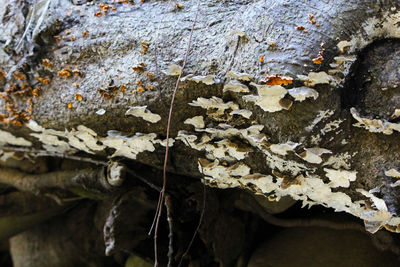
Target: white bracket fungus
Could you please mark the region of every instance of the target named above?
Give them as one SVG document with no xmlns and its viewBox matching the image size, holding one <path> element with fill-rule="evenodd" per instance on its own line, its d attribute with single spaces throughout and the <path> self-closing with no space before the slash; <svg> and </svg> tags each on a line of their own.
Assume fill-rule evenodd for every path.
<svg viewBox="0 0 400 267">
<path fill-rule="evenodd" d="M 32 120 L 30 120 L 27 126 L 37 133 L 31 133 L 31 135 L 39 139 L 39 141 L 43 143 L 43 146 L 46 150 L 61 153 L 72 153 L 77 151 L 73 148 L 93 154 L 97 151 L 103 150 L 107 147 L 117 149 L 111 157 L 121 156 L 132 159 L 136 159 L 137 155 L 142 152 L 147 151 L 153 152 L 155 149 L 154 145 L 158 144 L 166 147 L 166 140 L 156 139 L 157 134 L 153 133 L 147 134 L 137 133 L 130 137 L 124 135 L 117 131 L 108 131 L 108 136 L 103 138 L 98 136 L 93 130 L 82 125 L 79 125 L 76 130 L 74 129 L 70 131 L 66 130 L 63 132 L 50 129 L 45 129 Z M 169 146 L 174 145 L 174 140 L 170 138 L 169 141 Z M 60 138 L 67 140 L 67 141 L 60 140 Z"/>
<path fill-rule="evenodd" d="M 7 144 L 19 146 L 31 146 L 32 144 L 31 142 L 21 137 L 16 137 L 10 133 L 5 131 L 0 130 L 0 145 L 5 145 Z"/>
<path fill-rule="evenodd" d="M 179 76 L 182 72 L 182 67 L 179 66 L 175 64 L 171 64 L 168 68 L 168 70 L 163 72 L 165 73 L 164 74 L 168 75 L 169 76 Z"/>
<path fill-rule="evenodd" d="M 189 81 L 193 81 L 197 83 L 203 83 L 207 85 L 210 85 L 215 84 L 215 75 L 199 76 L 194 76 L 193 74 L 189 74 L 181 79 L 182 82 L 187 80 Z"/>
<path fill-rule="evenodd" d="M 394 169 L 389 169 L 391 170 L 385 171 L 385 175 L 390 177 L 399 178 L 400 178 L 400 172 Z"/>
<path fill-rule="evenodd" d="M 391 183 L 390 186 L 392 187 L 396 187 L 400 186 L 400 180 L 398 180 L 394 183 Z"/>
<path fill-rule="evenodd" d="M 314 148 L 305 148 L 305 151 L 299 155 L 298 156 L 302 158 L 304 160 L 310 163 L 316 164 L 320 164 L 322 161 L 322 160 L 321 156 L 324 154 L 330 154 L 332 153 L 330 150 L 322 148 L 316 147 L 312 147 Z"/>
<path fill-rule="evenodd" d="M 237 187 L 241 186 L 241 185 L 236 177 L 240 177 L 245 176 L 250 174 L 250 168 L 246 165 L 242 163 L 237 163 L 230 167 L 219 164 L 219 160 L 209 161 L 206 159 L 202 159 L 200 158 L 198 162 L 199 164 L 199 169 L 201 173 L 205 176 L 206 181 L 213 181 L 214 177 L 219 177 L 217 186 L 220 188 L 228 188 Z"/>
<path fill-rule="evenodd" d="M 181 141 L 186 145 L 191 147 L 195 149 L 198 149 L 193 145 L 196 143 L 194 143 L 197 139 L 197 137 L 198 136 L 189 134 L 185 131 L 181 131 L 183 130 L 179 131 L 177 136 L 176 139 Z"/>
<path fill-rule="evenodd" d="M 300 143 L 296 143 L 289 141 L 288 142 L 281 144 L 274 144 L 270 146 L 270 149 L 273 153 L 278 154 L 284 156 L 286 156 L 289 150 L 290 151 L 294 151 L 294 150 L 299 144 Z"/>
<path fill-rule="evenodd" d="M 115 131 L 108 131 L 108 135 L 106 138 L 102 138 L 101 141 L 105 146 L 112 148 L 116 150 L 111 157 L 122 156 L 127 158 L 136 159 L 137 155 L 141 152 L 148 151 L 153 152 L 155 149 L 154 144 L 156 136 L 155 133 L 146 134 L 136 133 L 133 137 L 128 137 L 123 135 L 119 132 Z"/>
<path fill-rule="evenodd" d="M 35 137 L 39 139 L 39 141 L 43 143 L 43 146 L 47 151 L 63 153 L 70 152 L 75 152 L 75 150 L 71 148 L 69 144 L 61 139 L 66 137 L 65 136 L 65 132 L 53 130 L 54 129 L 46 129 L 37 124 L 35 121 L 31 120 L 27 123 L 27 127 L 37 133 L 31 133 L 30 135 Z"/>
<path fill-rule="evenodd" d="M 400 124 L 396 123 L 392 123 L 384 120 L 374 119 L 370 119 L 361 117 L 355 108 L 351 108 L 350 111 L 354 119 L 356 119 L 358 122 L 352 125 L 363 128 L 373 133 L 382 133 L 388 135 L 392 134 L 394 130 L 400 132 Z"/>
<path fill-rule="evenodd" d="M 73 147 L 91 154 L 94 154 L 94 151 L 100 151 L 106 148 L 102 145 L 97 144 L 98 140 L 97 135 L 94 131 L 82 125 L 77 126 L 77 130 L 73 130 L 69 132 L 66 132 L 66 137 L 67 137 L 69 141 L 68 143 Z"/>
<path fill-rule="evenodd" d="M 150 110 L 147 109 L 147 106 L 135 106 L 137 107 L 132 107 L 127 110 L 125 114 L 127 117 L 127 115 L 131 115 L 137 117 L 139 117 L 143 119 L 152 123 L 155 123 L 161 120 L 161 116 L 157 114 L 153 114 Z"/>
<path fill-rule="evenodd" d="M 0 151 L 0 161 L 6 162 L 9 158 L 12 158 L 15 154 L 15 152 L 10 152 Z"/>
<path fill-rule="evenodd" d="M 241 73 L 230 71 L 226 74 L 226 77 L 231 78 L 232 78 L 243 81 L 251 81 L 253 79 L 253 75 L 245 73 Z"/>
<path fill-rule="evenodd" d="M 217 150 L 219 149 L 223 150 L 223 153 L 221 157 L 218 157 L 224 159 L 226 154 L 233 158 L 237 160 L 243 160 L 246 156 L 248 153 L 253 151 L 253 149 L 243 145 L 242 147 L 238 146 L 240 145 L 228 139 L 223 139 L 223 140 L 215 142 L 218 146 Z"/>
<path fill-rule="evenodd" d="M 356 189 L 356 191 L 369 198 L 372 202 L 376 209 L 377 210 L 368 210 L 361 213 L 360 216 L 364 221 L 366 228 L 369 232 L 374 233 L 380 229 L 386 224 L 391 224 L 390 220 L 393 219 L 395 220 L 399 218 L 392 218 L 392 214 L 388 211 L 387 206 L 384 200 L 376 197 L 370 192 L 363 189 Z"/>
<path fill-rule="evenodd" d="M 201 129 L 205 127 L 205 125 L 204 121 L 203 116 L 194 116 L 196 117 L 189 118 L 184 121 L 184 124 L 188 124 L 192 125 L 197 129 Z"/>
<path fill-rule="evenodd" d="M 274 86 L 266 85 L 260 85 L 253 83 L 249 85 L 251 85 L 256 87 L 258 91 L 258 95 L 246 95 L 242 98 L 247 101 L 255 102 L 255 104 L 261 107 L 265 111 L 270 112 L 274 112 L 279 111 L 285 108 L 286 109 L 291 108 L 285 105 L 281 101 L 288 91 L 283 87 L 279 85 L 272 85 Z"/>
<path fill-rule="evenodd" d="M 33 120 L 29 120 L 27 124 L 26 125 L 29 129 L 35 132 L 41 132 L 45 130 L 44 128 L 39 125 Z"/>
<path fill-rule="evenodd" d="M 262 194 L 274 194 L 278 199 L 284 196 L 290 196 L 296 200 L 302 200 L 303 206 L 321 204 L 339 211 L 344 211 L 364 219 L 367 230 L 373 233 L 383 226 L 396 226 L 400 224 L 400 218 L 392 216 L 389 212 L 385 211 L 381 201 L 374 199 L 375 205 L 383 210 L 375 210 L 365 204 L 365 200 L 353 202 L 349 196 L 342 192 L 331 191 L 335 188 L 342 187 L 346 188 L 350 186 L 350 182 L 355 181 L 357 172 L 349 170 L 351 165 L 346 161 L 351 157 L 347 152 L 342 155 L 332 155 L 324 165 L 329 167 L 324 168 L 326 176 L 331 182 L 325 183 L 319 175 L 312 174 L 316 169 L 312 167 L 308 167 L 296 161 L 286 160 L 273 154 L 283 155 L 289 151 L 295 149 L 298 144 L 290 142 L 272 145 L 268 149 L 267 138 L 262 132 L 263 125 L 255 125 L 245 129 L 237 129 L 221 123 L 218 128 L 208 128 L 196 130 L 204 134 L 199 140 L 197 136 L 180 131 L 177 138 L 193 149 L 206 151 L 206 159 L 199 159 L 199 169 L 204 175 L 207 185 L 223 188 L 241 187 L 250 189 Z M 238 161 L 247 155 L 240 153 L 239 146 L 231 141 L 234 136 L 250 144 L 248 151 L 253 149 L 263 153 L 265 158 L 265 163 L 276 175 L 280 172 L 286 174 L 275 177 L 257 173 L 250 174 L 251 170 L 244 164 Z M 317 164 L 322 163 L 321 155 L 333 153 L 330 150 L 316 147 L 306 149 L 302 156 L 308 162 Z M 321 118 L 325 117 L 331 111 L 327 111 L 322 114 Z"/>
<path fill-rule="evenodd" d="M 343 187 L 347 188 L 350 186 L 350 182 L 356 181 L 356 177 L 357 171 L 337 170 L 326 168 L 324 168 L 325 173 L 326 171 L 326 175 L 330 180 L 331 181 L 328 185 L 333 188 L 339 187 Z"/>
<path fill-rule="evenodd" d="M 239 115 L 247 119 L 249 119 L 251 117 L 252 113 L 251 111 L 244 109 L 238 109 L 240 110 L 235 110 L 230 113 L 231 116 L 235 115 Z"/>
<path fill-rule="evenodd" d="M 194 135 L 190 135 L 183 131 L 179 131 L 176 139 L 181 141 L 188 146 L 199 151 L 206 151 L 206 154 L 209 159 L 219 159 L 224 160 L 230 162 L 237 160 L 243 160 L 249 152 L 254 151 L 249 147 L 235 143 L 228 139 L 224 139 L 217 141 L 213 141 L 213 137 L 208 136 L 204 134 L 199 142 L 195 142 L 198 138 Z"/>
<path fill-rule="evenodd" d="M 400 109 L 395 109 L 394 113 L 392 114 L 391 119 L 396 119 L 400 117 Z"/>
<path fill-rule="evenodd" d="M 303 101 L 307 98 L 312 98 L 315 100 L 317 99 L 319 95 L 317 91 L 313 89 L 306 87 L 302 86 L 304 87 L 292 88 L 294 89 L 289 89 L 288 92 L 295 100 L 296 101 L 302 102 Z"/>
<path fill-rule="evenodd" d="M 340 73 L 344 74 L 341 76 L 345 76 L 349 73 L 351 65 L 356 61 L 356 56 L 350 55 L 343 55 L 335 57 L 334 56 L 335 63 L 331 63 L 330 65 L 331 69 L 327 72 L 332 75 L 336 75 L 336 74 Z M 336 76 L 335 76 L 339 82 L 344 80 L 343 78 Z"/>
<path fill-rule="evenodd" d="M 346 48 L 350 48 L 352 45 L 352 43 L 348 41 L 344 40 L 342 41 L 341 41 L 337 44 L 338 50 L 339 48 L 340 53 L 345 53 L 345 50 Z"/>
<path fill-rule="evenodd" d="M 230 80 L 229 82 L 224 85 L 223 91 L 224 93 L 228 91 L 234 92 L 237 93 L 246 93 L 250 92 L 248 87 L 245 85 L 236 80 Z"/>
<path fill-rule="evenodd" d="M 162 140 L 158 139 L 155 139 L 153 143 L 156 144 L 158 144 L 164 147 L 166 147 L 167 143 L 166 141 L 167 139 Z M 168 147 L 172 147 L 175 141 L 175 139 L 171 138 L 169 138 L 168 141 Z"/>
<path fill-rule="evenodd" d="M 345 55 L 341 56 L 334 57 L 335 63 L 336 64 L 337 64 L 336 68 L 337 67 L 344 64 L 345 63 L 351 63 L 355 61 L 356 61 L 357 58 L 355 56 L 351 55 L 349 55 L 343 56 Z"/>
<path fill-rule="evenodd" d="M 207 110 L 207 115 L 215 119 L 216 120 L 222 120 L 218 117 L 224 115 L 226 109 L 236 110 L 239 108 L 238 104 L 233 103 L 235 102 L 230 101 L 226 103 L 220 98 L 214 96 L 211 98 L 204 98 L 200 97 L 196 100 L 191 103 L 189 103 L 189 105 L 203 108 Z"/>
<path fill-rule="evenodd" d="M 189 103 L 189 105 L 194 106 L 201 107 L 205 109 L 217 109 L 221 111 L 223 113 L 224 110 L 229 109 L 236 110 L 238 109 L 238 105 L 231 101 L 226 103 L 220 98 L 214 96 L 211 98 L 204 98 L 200 97 L 196 100 L 191 103 Z"/>
<path fill-rule="evenodd" d="M 298 75 L 298 78 L 303 81 L 306 86 L 308 86 L 312 87 L 318 84 L 328 84 L 332 81 L 333 81 L 332 77 L 325 72 L 322 71 L 322 72 L 315 73 L 317 72 L 311 72 L 306 76 L 302 75 Z"/>
<path fill-rule="evenodd" d="M 100 109 L 96 111 L 96 114 L 99 115 L 104 115 L 106 112 L 106 110 L 102 109 Z"/>
<path fill-rule="evenodd" d="M 236 30 L 232 30 L 230 33 L 230 35 L 235 35 L 236 34 L 241 37 L 246 37 L 246 34 L 242 31 Z"/>
</svg>

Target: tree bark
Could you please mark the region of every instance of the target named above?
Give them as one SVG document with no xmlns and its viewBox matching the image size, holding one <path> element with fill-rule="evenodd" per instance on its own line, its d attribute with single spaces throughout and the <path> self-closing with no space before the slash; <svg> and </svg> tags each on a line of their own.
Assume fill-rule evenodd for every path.
<svg viewBox="0 0 400 267">
<path fill-rule="evenodd" d="M 167 192 L 172 199 L 176 253 L 173 262 L 185 253 L 184 246 L 190 239 L 186 229 L 197 225 L 193 219 L 202 213 L 203 191 L 199 178 L 208 186 L 222 189 L 239 188 L 228 193 L 207 188 L 206 215 L 195 246 L 207 256 L 190 255 L 191 261 L 203 265 L 215 261 L 227 266 L 248 259 L 263 214 L 260 208 L 271 214 L 284 212 L 297 201 L 303 206 L 319 205 L 363 219 L 367 231 L 374 233 L 383 228 L 400 233 L 400 210 L 397 180 L 400 176 L 400 144 L 397 137 L 400 131 L 400 41 L 400 4 L 396 1 L 269 1 L 265 0 L 201 1 L 187 64 L 181 70 L 197 8 L 196 0 L 172 3 L 165 1 L 117 1 L 101 4 L 94 1 L 5 0 L 0 15 L 0 84 L 3 88 L 0 97 L 0 182 L 17 190 L 51 195 L 56 201 L 78 197 L 108 204 L 101 216 L 108 255 L 113 254 L 115 262 L 124 262 L 129 251 L 148 259 L 151 241 L 144 237 L 143 224 L 151 224 L 149 203 L 154 204 L 160 189 L 169 109 L 173 90 L 179 74 L 183 72 L 177 91 L 172 117 Z M 25 242 L 37 243 L 46 236 L 43 225 L 12 240 L 12 247 Z M 44 169 L 24 168 L 27 160 L 44 160 Z M 126 224 L 125 217 L 143 231 L 134 236 L 124 237 L 131 229 Z M 161 245 L 162 262 L 167 262 L 168 245 Z M 14 250 L 13 259 L 21 258 L 25 250 Z M 88 236 L 99 248 L 102 240 Z M 134 216 L 130 204 L 141 209 Z M 49 242 L 57 242 L 57 238 L 49 235 Z M 60 222 L 48 222 L 56 229 Z M 261 201 L 254 193 L 266 197 Z M 11 196 L 8 188 L 3 197 Z M 222 199 L 227 194 L 231 202 Z M 139 200 L 131 195 L 142 195 Z"/>
</svg>

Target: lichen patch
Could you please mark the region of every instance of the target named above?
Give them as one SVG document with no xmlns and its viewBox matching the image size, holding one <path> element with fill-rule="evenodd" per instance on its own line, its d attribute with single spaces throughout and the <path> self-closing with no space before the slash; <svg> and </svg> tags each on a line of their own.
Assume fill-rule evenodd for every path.
<svg viewBox="0 0 400 267">
<path fill-rule="evenodd" d="M 347 48 L 349 53 L 353 53 L 360 49 L 364 48 L 374 40 L 381 38 L 400 38 L 400 29 L 398 25 L 400 21 L 400 11 L 394 12 L 387 11 L 378 17 L 374 17 L 370 18 L 363 23 L 360 30 L 348 40 L 341 41 L 337 44 L 340 51 L 345 53 Z"/>
<path fill-rule="evenodd" d="M 350 161 L 352 157 L 351 156 L 348 152 L 343 152 L 345 153 L 341 153 L 333 155 L 330 156 L 327 161 L 322 164 L 322 166 L 329 166 L 337 170 L 342 168 L 348 170 L 351 168 L 351 164 Z"/>
<path fill-rule="evenodd" d="M 328 118 L 334 114 L 334 110 L 320 110 L 317 115 L 311 123 L 310 125 L 305 128 L 308 132 L 312 131 L 315 126 L 319 123 L 327 118 Z"/>
<path fill-rule="evenodd" d="M 329 122 L 325 124 L 324 128 L 321 129 L 320 132 L 322 136 L 332 131 L 336 131 L 334 130 L 339 129 L 340 125 L 344 120 L 340 119 L 336 120 L 334 120 Z"/>
<path fill-rule="evenodd" d="M 377 17 L 372 17 L 368 19 L 361 25 L 360 30 L 347 40 L 340 40 L 337 45 L 340 55 L 334 58 L 335 62 L 331 64 L 332 69 L 328 72 L 335 76 L 339 82 L 344 82 L 343 76 L 347 76 L 354 61 L 355 61 L 357 52 L 366 47 L 374 41 L 379 39 L 394 38 L 400 38 L 400 27 L 398 27 L 400 20 L 400 11 L 392 12 L 388 11 Z M 339 76 L 338 73 L 342 73 L 342 77 Z"/>
</svg>

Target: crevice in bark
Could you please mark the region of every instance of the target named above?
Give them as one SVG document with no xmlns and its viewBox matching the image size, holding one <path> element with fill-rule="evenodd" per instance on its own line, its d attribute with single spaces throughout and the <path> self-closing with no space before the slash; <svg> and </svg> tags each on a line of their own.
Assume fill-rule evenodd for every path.
<svg viewBox="0 0 400 267">
<path fill-rule="evenodd" d="M 365 104 L 363 100 L 365 98 L 366 92 L 369 83 L 375 74 L 370 72 L 367 68 L 374 67 L 367 64 L 369 63 L 374 64 L 379 64 L 376 62 L 370 62 L 368 57 L 370 53 L 379 48 L 384 47 L 390 46 L 397 47 L 400 43 L 400 39 L 389 38 L 391 39 L 384 39 L 378 40 L 369 45 L 360 51 L 357 55 L 357 60 L 353 64 L 350 69 L 349 73 L 345 79 L 344 85 L 340 88 L 341 102 L 341 109 L 346 110 L 352 107 L 355 107 L 361 110 L 365 110 Z M 392 49 L 387 49 L 389 55 L 392 51 Z"/>
</svg>

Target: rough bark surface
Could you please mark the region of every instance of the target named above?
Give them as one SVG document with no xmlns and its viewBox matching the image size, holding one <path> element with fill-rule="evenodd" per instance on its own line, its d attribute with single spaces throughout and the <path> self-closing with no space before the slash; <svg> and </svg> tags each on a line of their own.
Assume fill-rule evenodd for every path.
<svg viewBox="0 0 400 267">
<path fill-rule="evenodd" d="M 194 244 L 198 250 L 190 255 L 192 264 L 206 265 L 214 261 L 226 266 L 246 264 L 257 242 L 262 244 L 256 233 L 264 226 L 260 218 L 271 224 L 291 225 L 267 216 L 284 212 L 297 200 L 303 206 L 321 205 L 363 219 L 367 231 L 375 233 L 383 227 L 393 232 L 400 232 L 399 182 L 400 174 L 400 122 L 400 6 L 398 1 L 246 1 L 201 1 L 189 57 L 176 97 L 171 128 L 168 193 L 172 199 L 176 251 L 174 259 L 177 263 L 191 237 L 186 232 L 192 230 L 201 211 L 203 190 L 198 178 L 209 186 L 225 189 L 236 188 L 241 189 L 224 191 L 207 189 L 204 221 Z M 148 259 L 151 242 L 144 234 L 152 213 L 161 181 L 160 170 L 163 164 L 167 121 L 172 92 L 182 64 L 197 5 L 195 0 L 173 3 L 166 1 L 117 1 L 107 4 L 94 1 L 12 1 L 4 0 L 0 12 L 0 84 L 2 88 L 0 106 L 1 183 L 6 185 L 5 196 L 13 194 L 15 189 L 47 196 L 61 205 L 77 201 L 80 208 L 87 198 L 102 203 L 97 221 L 105 240 L 104 250 L 121 264 L 131 252 Z M 43 226 L 12 239 L 13 259 L 32 262 L 32 266 L 42 266 L 30 259 L 21 259 L 24 249 L 18 244 L 42 242 Z M 167 262 L 168 246 L 160 245 L 161 262 Z M 166 241 L 168 229 L 164 224 L 163 235 L 161 239 Z M 52 267 L 63 251 L 57 251 Z M 89 258 L 81 262 L 100 264 Z M 50 234 L 51 242 L 59 242 Z M 36 253 L 46 253 L 46 247 Z"/>
</svg>

